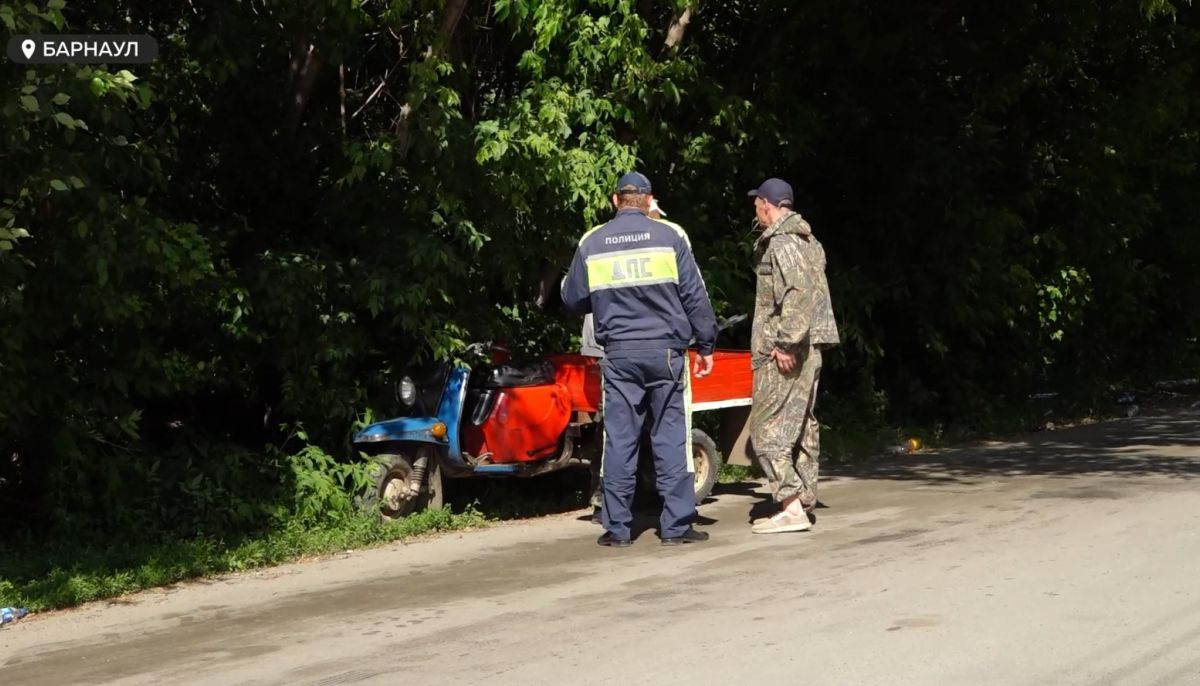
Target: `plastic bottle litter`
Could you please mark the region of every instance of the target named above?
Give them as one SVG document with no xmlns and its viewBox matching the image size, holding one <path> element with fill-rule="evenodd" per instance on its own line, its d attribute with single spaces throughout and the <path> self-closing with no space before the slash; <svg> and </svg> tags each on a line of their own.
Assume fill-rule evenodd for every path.
<svg viewBox="0 0 1200 686">
<path fill-rule="evenodd" d="M 26 608 L 16 608 L 7 607 L 3 608 L 0 608 L 0 625 L 6 625 L 12 622 L 14 622 L 27 616 L 28 612 Z"/>
<path fill-rule="evenodd" d="M 904 454 L 912 454 L 922 449 L 923 445 L 919 438 L 909 438 L 901 444 L 893 447 L 889 449 L 889 453 L 897 455 Z"/>
</svg>

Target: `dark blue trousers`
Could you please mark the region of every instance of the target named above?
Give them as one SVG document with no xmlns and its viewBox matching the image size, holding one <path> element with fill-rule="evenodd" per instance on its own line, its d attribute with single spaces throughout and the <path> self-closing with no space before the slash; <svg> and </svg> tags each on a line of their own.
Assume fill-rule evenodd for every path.
<svg viewBox="0 0 1200 686">
<path fill-rule="evenodd" d="M 631 537 L 632 507 L 643 422 L 650 421 L 650 436 L 657 477 L 656 486 L 664 501 L 660 522 L 661 537 L 679 537 L 687 530 L 695 517 L 694 476 L 690 460 L 688 402 L 688 357 L 685 351 L 647 350 L 607 351 L 603 363 L 604 411 L 603 496 L 602 524 L 614 537 L 626 539 Z"/>
</svg>

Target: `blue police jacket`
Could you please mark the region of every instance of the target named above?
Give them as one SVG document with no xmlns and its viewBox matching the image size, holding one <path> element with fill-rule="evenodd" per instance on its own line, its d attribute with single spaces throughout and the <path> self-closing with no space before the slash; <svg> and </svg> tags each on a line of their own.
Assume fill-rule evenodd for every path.
<svg viewBox="0 0 1200 686">
<path fill-rule="evenodd" d="M 627 208 L 619 211 L 614 219 L 589 231 L 581 239 L 569 271 L 562 284 L 563 301 L 567 311 L 578 315 L 593 312 L 597 341 L 607 351 L 654 349 L 686 349 L 693 338 L 700 354 L 711 354 L 715 347 L 718 328 L 706 288 L 692 254 L 687 236 L 678 225 L 649 218 L 640 210 Z"/>
</svg>

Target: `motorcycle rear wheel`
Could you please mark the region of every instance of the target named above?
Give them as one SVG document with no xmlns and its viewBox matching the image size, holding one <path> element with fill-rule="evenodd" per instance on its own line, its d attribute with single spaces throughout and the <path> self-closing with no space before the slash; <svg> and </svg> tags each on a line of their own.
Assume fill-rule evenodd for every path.
<svg viewBox="0 0 1200 686">
<path fill-rule="evenodd" d="M 722 464 L 722 460 L 714 441 L 701 430 L 693 429 L 691 433 L 691 445 L 694 473 L 694 489 L 695 502 L 698 507 L 710 496 L 717 481 Z M 639 463 L 638 488 L 642 495 L 649 498 L 657 497 L 654 465 L 650 446 L 648 440 L 643 440 L 642 453 Z"/>
</svg>

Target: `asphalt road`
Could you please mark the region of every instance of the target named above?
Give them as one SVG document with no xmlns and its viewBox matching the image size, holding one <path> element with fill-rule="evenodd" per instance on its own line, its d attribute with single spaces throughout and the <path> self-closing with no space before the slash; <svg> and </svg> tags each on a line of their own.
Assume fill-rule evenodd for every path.
<svg viewBox="0 0 1200 686">
<path fill-rule="evenodd" d="M 882 459 L 832 475 L 823 486 L 818 525 L 811 533 L 753 537 L 747 520 L 763 511 L 756 483 L 728 488 L 702 510 L 714 540 L 680 549 L 662 549 L 651 530 L 625 551 L 596 547 L 597 529 L 574 513 L 183 586 L 77 610 L 34 617 L 0 631 L 0 685 L 40 684 L 660 684 L 1200 684 L 1200 414 L 1186 411 L 1053 432 L 961 450 Z"/>
</svg>

